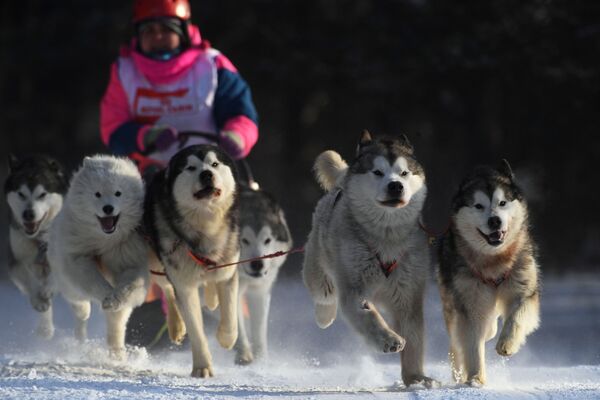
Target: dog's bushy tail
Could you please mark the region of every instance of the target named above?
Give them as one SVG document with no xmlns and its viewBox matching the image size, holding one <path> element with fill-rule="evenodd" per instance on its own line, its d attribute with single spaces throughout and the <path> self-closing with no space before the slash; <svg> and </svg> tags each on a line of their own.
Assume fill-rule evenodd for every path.
<svg viewBox="0 0 600 400">
<path fill-rule="evenodd" d="M 317 181 L 325 191 L 330 191 L 334 188 L 340 186 L 342 180 L 346 174 L 348 168 L 347 164 L 337 152 L 331 150 L 327 150 L 319 155 L 315 161 L 314 168 Z"/>
</svg>

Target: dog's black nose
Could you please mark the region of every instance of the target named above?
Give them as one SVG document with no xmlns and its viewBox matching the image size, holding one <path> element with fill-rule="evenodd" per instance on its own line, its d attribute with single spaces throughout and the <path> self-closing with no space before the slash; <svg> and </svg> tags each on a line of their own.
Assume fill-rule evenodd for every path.
<svg viewBox="0 0 600 400">
<path fill-rule="evenodd" d="M 262 260 L 254 260 L 256 261 L 252 261 L 250 265 L 252 270 L 255 272 L 259 272 L 263 270 L 264 265 Z"/>
<path fill-rule="evenodd" d="M 200 177 L 200 181 L 204 186 L 212 184 L 213 178 L 213 173 L 209 170 L 205 170 L 201 172 Z"/>
<path fill-rule="evenodd" d="M 493 230 L 495 231 L 499 229 L 501 227 L 502 223 L 501 219 L 497 216 L 493 216 L 488 219 L 488 227 Z"/>
<path fill-rule="evenodd" d="M 397 181 L 393 181 L 388 184 L 388 185 L 387 189 L 390 196 L 394 197 L 398 197 L 402 194 L 403 190 L 403 186 L 401 182 Z"/>
<path fill-rule="evenodd" d="M 35 214 L 32 209 L 26 209 L 23 213 L 23 220 L 29 222 L 34 221 L 35 217 Z"/>
<path fill-rule="evenodd" d="M 106 205 L 102 207 L 103 211 L 106 215 L 111 215 L 113 212 L 114 211 L 114 207 L 111 205 Z"/>
</svg>

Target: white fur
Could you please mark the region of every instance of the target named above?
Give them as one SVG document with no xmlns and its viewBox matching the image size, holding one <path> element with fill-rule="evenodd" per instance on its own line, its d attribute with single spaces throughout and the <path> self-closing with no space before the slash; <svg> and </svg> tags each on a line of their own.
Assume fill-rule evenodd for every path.
<svg viewBox="0 0 600 400">
<path fill-rule="evenodd" d="M 251 267 L 250 263 L 244 263 L 240 265 L 240 280 L 238 313 L 239 317 L 238 325 L 239 335 L 236 345 L 236 364 L 248 364 L 255 358 L 267 357 L 267 337 L 268 319 L 271 297 L 271 291 L 279 271 L 287 256 L 278 257 L 262 260 L 263 268 L 258 274 Z M 283 242 L 276 240 L 269 226 L 265 224 L 258 233 L 248 226 L 242 226 L 240 237 L 241 247 L 240 259 L 245 260 L 281 251 L 289 251 L 292 245 L 291 238 L 288 231 L 289 241 Z M 245 316 L 243 312 L 243 302 L 245 298 L 249 313 L 247 320 L 250 331 L 249 338 L 246 329 Z M 287 229 L 287 225 L 282 214 L 280 219 Z"/>
<path fill-rule="evenodd" d="M 9 275 L 11 279 L 23 294 L 27 295 L 32 306 L 39 314 L 38 325 L 36 329 L 37 334 L 45 338 L 51 338 L 54 333 L 51 299 L 54 291 L 54 287 L 50 270 L 40 259 L 40 252 L 45 251 L 39 247 L 47 240 L 47 232 L 56 216 L 62 207 L 63 197 L 61 193 L 50 193 L 41 185 L 37 185 L 32 192 L 27 185 L 23 185 L 16 191 L 8 192 L 6 196 L 12 215 L 19 227 L 9 227 L 9 243 L 12 254 L 15 260 L 9 269 Z M 31 232 L 26 231 L 23 216 L 24 210 L 31 210 L 34 216 L 33 223 L 37 227 Z"/>
<path fill-rule="evenodd" d="M 334 187 L 339 186 L 340 182 L 346 174 L 348 168 L 347 164 L 337 152 L 330 150 L 322 153 L 318 156 L 315 162 L 314 169 L 317 180 L 321 186 L 326 191 L 331 191 Z"/>
<path fill-rule="evenodd" d="M 423 374 L 423 294 L 430 267 L 429 252 L 426 235 L 417 226 L 427 191 L 423 177 L 409 170 L 405 159 L 401 157 L 390 164 L 384 156 L 374 158 L 372 171 L 353 175 L 350 168 L 345 174 L 339 188 L 330 184 L 331 191 L 320 200 L 313 215 L 312 227 L 305 250 L 303 277 L 313 299 L 317 324 L 322 328 L 328 327 L 336 318 L 338 304 L 349 323 L 371 345 L 379 352 L 400 352 L 406 344 L 402 355 L 402 377 L 406 385 L 422 382 L 429 387 L 436 382 Z M 401 204 L 391 206 L 381 203 L 388 200 L 385 189 L 391 181 L 401 181 L 404 187 Z M 318 162 L 315 167 L 320 181 L 335 182 L 339 178 L 331 173 L 336 169 L 322 169 Z M 398 266 L 387 278 L 376 259 L 376 253 L 385 264 L 396 259 Z M 377 308 L 388 310 L 393 320 L 390 327 Z"/>
<path fill-rule="evenodd" d="M 454 219 L 458 230 L 467 243 L 476 251 L 486 254 L 499 254 L 506 250 L 507 245 L 513 242 L 521 230 L 524 218 L 525 212 L 522 205 L 518 200 L 508 201 L 502 189 L 498 187 L 494 192 L 491 199 L 485 194 L 479 191 L 474 193 L 473 203 L 473 207 L 464 207 L 459 210 Z M 500 230 L 506 233 L 503 243 L 497 246 L 490 246 L 477 230 L 486 234 L 491 233 L 487 223 L 489 218 L 495 216 L 500 217 L 501 223 Z M 479 209 L 474 205 L 480 205 L 483 207 Z"/>
<path fill-rule="evenodd" d="M 63 208 L 51 230 L 48 253 L 51 266 L 57 273 L 57 287 L 73 308 L 77 320 L 76 335 L 82 341 L 86 336 L 86 323 L 90 313 L 90 302 L 101 304 L 107 319 L 107 342 L 112 355 L 120 359 L 125 355 L 124 341 L 126 324 L 133 308 L 143 303 L 149 283 L 147 264 L 147 245 L 138 230 L 143 212 L 144 189 L 142 180 L 136 166 L 128 159 L 102 155 L 84 158 L 83 166 L 74 174 Z M 98 217 L 105 217 L 104 206 L 111 206 L 114 210 L 113 215 L 119 215 L 116 229 L 109 235 L 102 228 Z"/>
<path fill-rule="evenodd" d="M 31 210 L 35 216 L 33 222 L 37 225 L 37 229 L 30 234 L 23 229 L 23 233 L 30 238 L 36 238 L 41 233 L 45 233 L 53 220 L 62 207 L 63 196 L 58 193 L 50 193 L 41 185 L 37 185 L 32 192 L 26 185 L 22 185 L 19 190 L 7 193 L 7 201 L 15 219 L 21 227 L 24 228 L 23 212 L 27 209 Z"/>
</svg>

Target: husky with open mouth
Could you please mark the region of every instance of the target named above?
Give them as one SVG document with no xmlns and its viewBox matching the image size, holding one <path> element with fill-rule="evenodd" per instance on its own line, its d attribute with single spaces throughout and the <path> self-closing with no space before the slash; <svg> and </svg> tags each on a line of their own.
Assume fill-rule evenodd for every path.
<svg viewBox="0 0 600 400">
<path fill-rule="evenodd" d="M 485 362 L 485 342 L 495 337 L 498 329 L 498 317 L 502 317 L 503 324 L 496 346 L 498 354 L 508 356 L 516 353 L 525 342 L 527 336 L 539 326 L 539 268 L 535 258 L 534 243 L 529 234 L 527 205 L 508 162 L 504 161 L 499 168 L 478 167 L 462 182 L 453 200 L 453 210 L 450 229 L 441 249 L 440 262 L 438 277 L 446 325 L 450 336 L 450 358 L 453 375 L 457 382 L 475 386 L 483 385 L 486 381 Z"/>
<path fill-rule="evenodd" d="M 90 315 L 92 301 L 101 305 L 106 317 L 108 346 L 111 356 L 117 359 L 125 358 L 125 328 L 132 310 L 143 303 L 148 288 L 149 278 L 147 263 L 149 249 L 140 230 L 143 215 L 144 185 L 136 166 L 129 159 L 104 155 L 85 157 L 82 165 L 73 176 L 63 207 L 51 229 L 48 252 L 51 268 L 56 274 L 57 288 L 73 309 L 76 319 L 75 336 L 82 341 L 87 337 L 87 321 Z"/>
<path fill-rule="evenodd" d="M 36 331 L 41 337 L 49 338 L 53 336 L 54 331 L 51 300 L 54 292 L 51 274 L 46 255 L 48 231 L 54 219 L 61 209 L 64 195 L 67 190 L 68 183 L 63 166 L 56 160 L 46 156 L 37 156 L 17 157 L 10 155 L 9 160 L 9 174 L 5 182 L 4 190 L 10 213 L 9 240 L 9 276 L 19 289 L 28 297 L 33 308 L 40 313 L 38 326 Z"/>
<path fill-rule="evenodd" d="M 192 376 L 205 378 L 213 375 L 212 359 L 204 331 L 199 292 L 199 288 L 204 286 L 207 305 L 211 310 L 220 305 L 220 319 L 217 335 L 218 342 L 223 347 L 229 349 L 233 347 L 238 337 L 237 309 L 238 299 L 238 270 L 236 265 L 212 269 L 239 260 L 239 197 L 235 167 L 232 159 L 220 148 L 210 145 L 195 145 L 184 148 L 174 155 L 167 167 L 154 177 L 149 187 L 145 205 L 145 227 L 156 254 L 149 265 L 152 271 L 167 274 L 163 276 L 153 274 L 153 278 L 161 287 L 165 293 L 168 305 L 167 321 L 171 339 L 176 342 L 181 341 L 186 330 L 191 344 L 193 360 Z"/>
<path fill-rule="evenodd" d="M 313 215 L 312 227 L 306 247 L 303 276 L 314 302 L 317 325 L 327 328 L 336 318 L 338 304 L 351 326 L 362 335 L 375 350 L 386 353 L 401 353 L 402 378 L 406 386 L 420 384 L 430 387 L 438 383 L 423 373 L 424 336 L 423 311 L 424 292 L 431 265 L 427 235 L 419 228 L 419 220 L 427 192 L 424 169 L 414 156 L 413 149 L 406 137 L 373 139 L 366 130 L 359 141 L 355 160 L 348 166 L 335 151 L 326 151 L 316 159 L 315 168 L 318 180 L 327 192 L 320 200 Z M 391 323 L 385 321 L 380 310 L 389 312 Z"/>
</svg>

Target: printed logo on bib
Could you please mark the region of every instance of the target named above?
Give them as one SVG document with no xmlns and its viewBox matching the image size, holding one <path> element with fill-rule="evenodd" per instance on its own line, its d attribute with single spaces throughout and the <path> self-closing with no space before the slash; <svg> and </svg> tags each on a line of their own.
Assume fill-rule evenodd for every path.
<svg viewBox="0 0 600 400">
<path fill-rule="evenodd" d="M 154 117 L 184 115 L 193 113 L 197 108 L 195 97 L 188 88 L 184 88 L 169 92 L 159 92 L 152 89 L 144 88 L 138 88 L 135 94 L 134 107 L 134 113 L 140 117 Z"/>
</svg>

